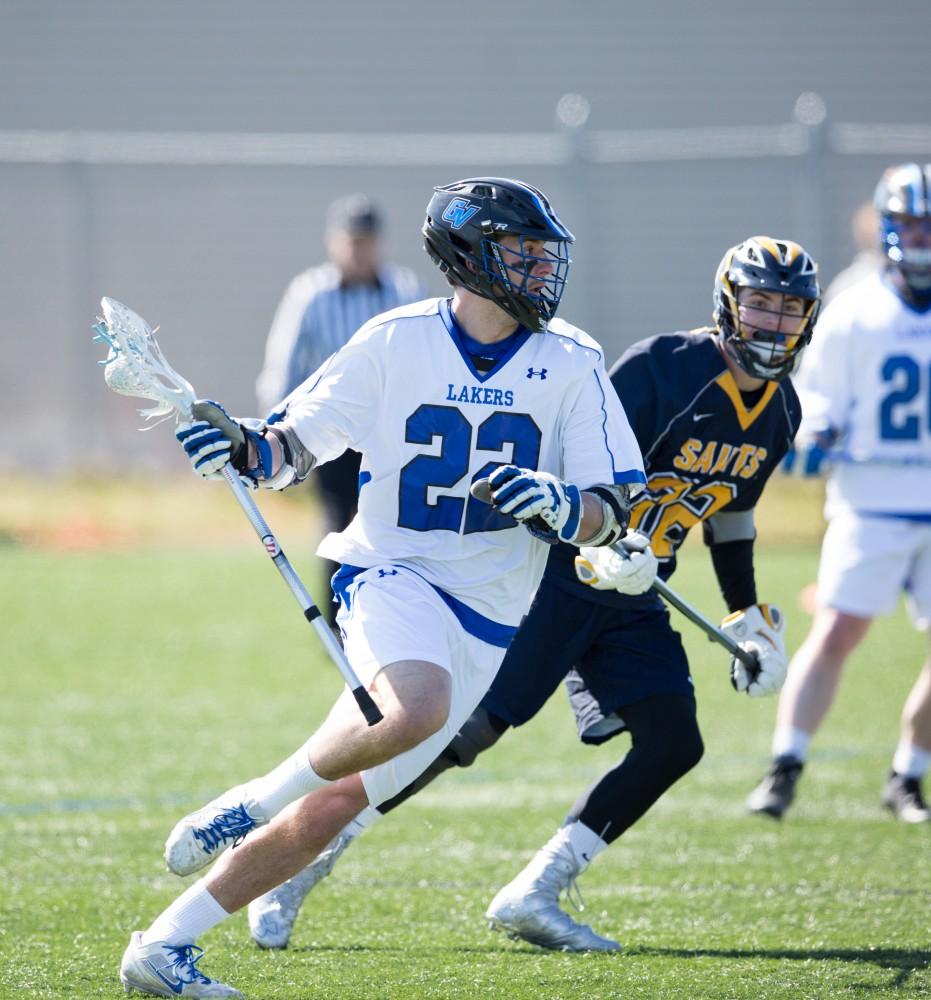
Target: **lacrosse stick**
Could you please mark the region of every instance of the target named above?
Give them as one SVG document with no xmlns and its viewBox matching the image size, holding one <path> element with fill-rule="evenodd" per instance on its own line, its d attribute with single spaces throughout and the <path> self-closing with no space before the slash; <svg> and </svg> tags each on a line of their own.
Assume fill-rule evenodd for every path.
<svg viewBox="0 0 931 1000">
<path fill-rule="evenodd" d="M 750 673 L 752 680 L 758 676 L 760 668 L 758 660 L 754 653 L 744 649 L 722 630 L 716 626 L 700 612 L 674 591 L 658 575 L 651 586 L 662 598 L 702 630 L 710 640 L 719 643 L 734 657 L 740 660 Z M 470 492 L 478 500 L 493 505 L 488 479 L 479 479 L 471 485 Z M 622 539 L 612 545 L 611 549 L 625 559 L 629 559 L 630 555 L 624 547 Z M 541 519 L 533 519 L 540 521 L 543 528 L 547 527 Z"/>
<path fill-rule="evenodd" d="M 116 393 L 154 401 L 157 405 L 138 411 L 147 420 L 158 419 L 157 424 L 171 418 L 188 421 L 192 419 L 192 407 L 197 397 L 193 387 L 168 364 L 149 325 L 137 313 L 115 300 L 105 297 L 101 301 L 103 316 L 94 327 L 94 341 L 108 344 L 109 354 L 102 363 L 106 384 Z M 350 688 L 361 711 L 370 726 L 382 720 L 382 714 L 348 662 L 340 645 L 326 624 L 250 494 L 231 465 L 225 464 L 222 475 L 273 562 L 301 607 L 305 618 L 315 630 L 327 653 Z"/>
</svg>

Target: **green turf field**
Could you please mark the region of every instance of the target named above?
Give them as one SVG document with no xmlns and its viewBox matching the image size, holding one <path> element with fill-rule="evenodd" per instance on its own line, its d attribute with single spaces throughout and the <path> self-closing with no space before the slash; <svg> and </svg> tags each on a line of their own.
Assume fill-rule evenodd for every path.
<svg viewBox="0 0 931 1000">
<path fill-rule="evenodd" d="M 851 665 L 836 708 L 819 737 L 796 807 L 782 825 L 743 815 L 742 801 L 765 767 L 775 703 L 735 696 L 726 680 L 726 656 L 685 623 L 707 749 L 704 761 L 582 877 L 586 922 L 625 943 L 623 954 L 606 956 L 552 955 L 489 933 L 481 919 L 486 903 L 550 835 L 579 791 L 627 749 L 624 739 L 594 750 L 576 744 L 572 719 L 560 695 L 531 726 L 509 735 L 474 768 L 445 778 L 356 843 L 309 902 L 287 953 L 261 954 L 251 945 L 243 913 L 204 937 L 206 972 L 240 987 L 251 998 L 701 998 L 931 996 L 929 829 L 898 825 L 880 810 L 877 799 L 896 739 L 899 708 L 925 650 L 902 613 L 877 625 Z M 178 816 L 239 780 L 267 770 L 302 742 L 338 690 L 337 675 L 322 659 L 292 599 L 243 524 L 229 550 L 146 535 L 142 546 L 74 551 L 27 545 L 7 508 L 6 545 L 0 547 L 3 682 L 0 706 L 0 997 L 114 997 L 122 995 L 116 970 L 130 930 L 145 926 L 185 883 L 163 871 L 163 839 Z M 761 596 L 788 611 L 790 648 L 803 637 L 807 622 L 795 595 L 814 575 L 817 556 L 809 528 L 795 526 L 805 545 L 793 546 L 791 518 L 757 552 Z M 677 588 L 716 617 L 723 609 L 701 547 L 691 547 L 675 580 Z M 299 572 L 314 573 L 306 546 L 291 546 Z"/>
</svg>

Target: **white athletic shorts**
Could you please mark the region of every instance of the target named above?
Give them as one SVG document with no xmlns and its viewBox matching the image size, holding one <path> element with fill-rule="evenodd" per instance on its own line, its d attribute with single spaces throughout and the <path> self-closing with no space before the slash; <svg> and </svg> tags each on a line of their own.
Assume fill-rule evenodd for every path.
<svg viewBox="0 0 931 1000">
<path fill-rule="evenodd" d="M 347 592 L 349 607 L 342 601 L 336 621 L 343 633 L 346 656 L 364 685 L 368 686 L 382 667 L 403 660 L 427 661 L 447 670 L 453 679 L 448 720 L 440 730 L 410 750 L 361 774 L 370 805 L 376 806 L 402 791 L 445 749 L 484 696 L 498 670 L 506 650 L 469 635 L 434 588 L 415 573 L 399 567 L 387 566 L 368 569 L 356 576 Z"/>
<path fill-rule="evenodd" d="M 852 512 L 841 512 L 830 520 L 823 542 L 818 578 L 817 595 L 819 604 L 856 616 L 870 618 L 895 611 L 900 593 L 906 593 L 908 610 L 917 628 L 927 629 L 931 623 L 931 524 L 896 518 L 858 515 Z"/>
</svg>

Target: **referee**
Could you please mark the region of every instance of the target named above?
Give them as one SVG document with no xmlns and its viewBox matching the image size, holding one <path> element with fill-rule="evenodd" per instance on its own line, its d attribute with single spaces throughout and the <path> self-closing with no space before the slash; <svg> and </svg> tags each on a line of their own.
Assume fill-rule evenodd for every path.
<svg viewBox="0 0 931 1000">
<path fill-rule="evenodd" d="M 381 262 L 382 216 L 366 195 L 352 194 L 334 201 L 328 208 L 325 239 L 328 261 L 301 272 L 291 281 L 275 313 L 267 341 L 264 365 L 256 386 L 260 412 L 269 413 L 333 353 L 342 347 L 363 324 L 375 315 L 425 297 L 425 290 L 413 270 Z M 360 455 L 348 449 L 341 457 L 319 467 L 312 478 L 321 500 L 327 532 L 344 530 L 356 513 Z M 326 602 L 326 617 L 333 626 L 337 606 L 331 601 Z M 327 563 L 327 580 L 337 569 L 336 564 Z"/>
</svg>

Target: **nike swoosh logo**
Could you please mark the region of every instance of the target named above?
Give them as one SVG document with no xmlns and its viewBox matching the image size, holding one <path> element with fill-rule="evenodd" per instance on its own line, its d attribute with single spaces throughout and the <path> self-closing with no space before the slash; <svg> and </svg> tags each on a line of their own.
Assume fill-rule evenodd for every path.
<svg viewBox="0 0 931 1000">
<path fill-rule="evenodd" d="M 173 981 L 165 976 L 162 971 L 155 967 L 152 962 L 146 962 L 150 970 L 170 989 L 177 995 L 181 995 L 184 985 L 180 979 L 176 978 Z"/>
<path fill-rule="evenodd" d="M 704 413 L 702 414 L 693 414 L 692 417 L 693 421 L 696 422 L 709 417 L 713 415 L 709 413 Z"/>
</svg>

